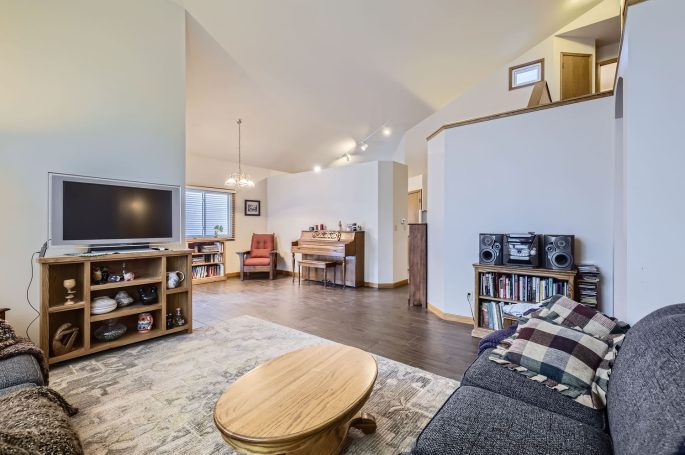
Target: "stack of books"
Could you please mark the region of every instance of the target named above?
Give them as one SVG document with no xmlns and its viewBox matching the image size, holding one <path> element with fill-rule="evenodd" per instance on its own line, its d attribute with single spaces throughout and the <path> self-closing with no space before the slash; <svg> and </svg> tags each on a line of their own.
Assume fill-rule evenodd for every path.
<svg viewBox="0 0 685 455">
<path fill-rule="evenodd" d="M 580 264 L 578 267 L 578 276 L 577 281 L 579 297 L 579 302 L 592 307 L 597 307 L 599 300 L 600 272 L 598 266 L 591 264 Z"/>
<path fill-rule="evenodd" d="M 201 245 L 199 248 L 199 252 L 204 253 L 218 253 L 223 251 L 222 244 L 219 242 L 217 242 L 213 244 L 209 244 Z"/>
</svg>

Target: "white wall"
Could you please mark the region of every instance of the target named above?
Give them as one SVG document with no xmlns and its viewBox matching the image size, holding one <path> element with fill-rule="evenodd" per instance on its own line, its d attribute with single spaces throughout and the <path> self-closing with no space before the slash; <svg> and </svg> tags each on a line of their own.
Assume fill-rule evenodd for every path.
<svg viewBox="0 0 685 455">
<path fill-rule="evenodd" d="M 662 43 L 681 43 L 685 35 L 680 21 L 685 13 L 685 3 L 679 0 L 659 0 L 637 4 L 629 8 L 624 37 L 624 45 L 619 75 L 624 81 L 623 158 L 625 162 L 626 239 L 627 249 L 626 277 L 627 301 L 620 314 L 631 323 L 657 308 L 685 301 L 685 291 L 682 286 L 685 245 L 678 240 L 685 224 L 683 173 L 685 166 L 682 135 L 682 108 L 685 96 L 680 88 L 681 76 L 685 70 L 685 62 L 679 58 L 673 58 L 673 48 Z M 664 238 L 673 240 L 664 244 Z"/>
<path fill-rule="evenodd" d="M 0 211 L 5 217 L 0 225 L 0 235 L 4 240 L 4 261 L 0 261 L 0 283 L 3 289 L 2 306 L 9 306 L 8 320 L 21 334 L 35 315 L 26 302 L 25 294 L 30 274 L 29 259 L 47 238 L 48 171 L 178 185 L 184 185 L 185 63 L 185 16 L 182 7 L 163 0 L 99 2 L 87 0 L 64 0 L 57 2 L 30 0 L 5 0 L 0 5 L 0 58 L 3 63 L 0 74 L 0 157 L 2 164 Z M 39 305 L 38 275 L 29 294 L 34 307 Z M 31 336 L 37 340 L 38 322 L 31 326 Z"/>
<path fill-rule="evenodd" d="M 584 39 L 575 39 L 556 37 L 561 34 L 619 15 L 618 0 L 605 0 L 600 4 L 507 64 L 499 68 L 489 76 L 461 94 L 451 102 L 411 128 L 406 132 L 393 157 L 395 161 L 406 163 L 409 167 L 409 176 L 426 174 L 427 164 L 426 160 L 427 152 L 426 137 L 445 124 L 527 107 L 533 87 L 528 87 L 508 91 L 508 68 L 513 66 L 542 58 L 545 58 L 545 77 L 548 82 L 553 101 L 559 101 L 560 65 L 560 52 L 578 52 L 595 54 L 594 43 Z M 429 198 L 430 188 L 424 188 L 424 197 Z"/>
<path fill-rule="evenodd" d="M 266 179 L 270 176 L 283 174 L 281 172 L 252 166 L 242 165 L 243 170 L 249 174 L 255 183 L 255 187 L 239 191 L 236 195 L 236 219 L 235 240 L 227 243 L 227 266 L 226 273 L 232 273 L 239 272 L 239 260 L 236 252 L 249 250 L 253 233 L 268 233 L 267 226 L 267 189 Z M 187 164 L 186 171 L 186 184 L 190 186 L 196 186 L 223 189 L 227 175 L 237 169 L 237 163 L 188 153 L 186 160 Z M 244 216 L 244 203 L 245 199 L 261 201 L 261 216 Z"/>
<path fill-rule="evenodd" d="M 602 273 L 602 309 L 610 314 L 613 310 L 612 287 L 613 252 L 612 246 L 614 139 L 613 98 L 595 100 L 446 130 L 429 142 L 428 175 L 431 194 L 428 204 L 429 266 L 428 301 L 445 312 L 470 317 L 471 311 L 466 300 L 466 294 L 473 291 L 473 264 L 478 258 L 478 234 L 482 232 L 528 232 L 576 235 L 576 262 L 590 262 L 598 265 Z"/>
<path fill-rule="evenodd" d="M 620 42 L 613 43 L 607 44 L 597 47 L 596 52 L 596 59 L 597 63 L 611 59 L 618 58 L 619 54 Z"/>
<path fill-rule="evenodd" d="M 324 224 L 328 229 L 337 230 L 339 220 L 344 226 L 355 221 L 363 226 L 365 233 L 365 281 L 373 283 L 390 283 L 406 279 L 406 250 L 395 253 L 395 236 L 404 232 L 400 227 L 394 232 L 394 226 L 400 225 L 401 218 L 406 218 L 407 177 L 406 166 L 390 162 L 368 162 L 346 166 L 327 168 L 319 173 L 311 172 L 274 176 L 267 178 L 267 231 L 276 233 L 280 258 L 279 270 L 291 270 L 291 242 L 298 239 L 302 230 L 316 224 Z M 402 197 L 404 212 L 399 206 L 395 207 L 393 199 Z M 397 274 L 404 268 L 404 274 L 395 275 L 395 261 L 399 262 Z"/>
</svg>

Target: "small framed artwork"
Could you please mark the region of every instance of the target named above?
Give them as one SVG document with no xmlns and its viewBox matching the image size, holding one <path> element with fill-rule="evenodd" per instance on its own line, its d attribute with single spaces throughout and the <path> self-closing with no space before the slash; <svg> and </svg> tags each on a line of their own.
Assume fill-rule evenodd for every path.
<svg viewBox="0 0 685 455">
<path fill-rule="evenodd" d="M 244 212 L 245 216 L 261 216 L 261 202 L 258 200 L 244 200 Z"/>
</svg>

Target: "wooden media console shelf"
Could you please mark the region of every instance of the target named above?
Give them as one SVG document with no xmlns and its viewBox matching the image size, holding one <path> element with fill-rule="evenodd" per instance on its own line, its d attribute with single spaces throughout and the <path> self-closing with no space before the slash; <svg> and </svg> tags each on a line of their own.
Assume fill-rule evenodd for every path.
<svg viewBox="0 0 685 455">
<path fill-rule="evenodd" d="M 53 364 L 86 355 L 178 332 L 192 333 L 192 307 L 191 250 L 161 251 L 112 254 L 93 256 L 68 256 L 46 257 L 38 259 L 41 269 L 40 347 L 48 356 L 49 363 Z M 127 305 L 102 314 L 91 314 L 92 299 L 103 296 L 113 298 L 123 289 L 135 300 Z M 69 324 L 78 330 L 70 351 L 65 353 L 56 353 L 51 343 L 58 327 Z M 111 319 L 117 319 L 126 326 L 126 332 L 118 338 L 110 341 L 102 341 L 95 338 L 94 334 L 97 329 Z M 120 275 L 125 264 L 127 272 L 132 272 L 135 276 L 134 280 L 94 283 L 93 274 L 95 268 L 107 268 L 110 274 Z M 151 330 L 140 334 L 137 329 L 138 318 L 141 313 L 150 313 L 154 319 Z M 155 287 L 159 298 L 152 304 L 142 304 L 139 291 L 142 287 L 148 290 Z M 168 313 L 174 314 L 179 307 L 185 320 L 184 325 L 167 328 L 166 317 Z M 187 277 L 175 288 L 167 288 L 167 272 L 181 271 Z M 76 283 L 74 303 L 66 304 L 64 281 L 73 279 Z"/>
</svg>

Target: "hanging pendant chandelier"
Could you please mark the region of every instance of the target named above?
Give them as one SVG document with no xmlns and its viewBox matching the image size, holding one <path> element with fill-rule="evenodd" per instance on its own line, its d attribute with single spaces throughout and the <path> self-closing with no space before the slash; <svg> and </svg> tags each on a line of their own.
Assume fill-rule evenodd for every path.
<svg viewBox="0 0 685 455">
<path fill-rule="evenodd" d="M 243 172 L 241 165 L 241 129 L 242 119 L 237 119 L 238 129 L 238 167 L 237 172 L 230 173 L 224 184 L 231 189 L 238 191 L 243 188 L 256 186 L 254 182 L 247 173 Z"/>
</svg>

